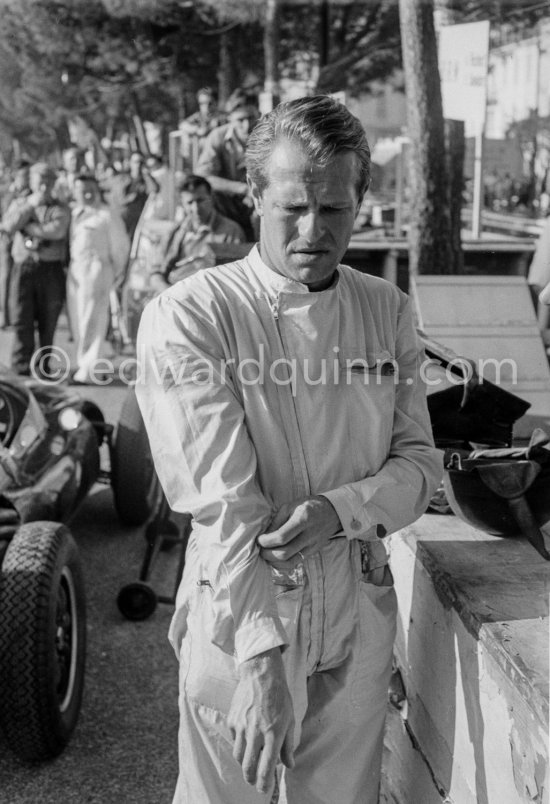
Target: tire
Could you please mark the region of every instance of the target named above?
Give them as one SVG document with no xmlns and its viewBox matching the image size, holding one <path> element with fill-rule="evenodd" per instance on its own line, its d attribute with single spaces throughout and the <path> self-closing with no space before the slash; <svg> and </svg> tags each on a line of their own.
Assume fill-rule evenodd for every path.
<svg viewBox="0 0 550 804">
<path fill-rule="evenodd" d="M 94 428 L 96 435 L 98 446 L 101 446 L 104 440 L 104 431 L 103 426 L 105 423 L 105 419 L 103 414 L 99 407 L 93 402 L 89 400 L 83 400 L 80 408 L 82 413 L 90 422 Z"/>
<path fill-rule="evenodd" d="M 146 431 L 133 387 L 129 388 L 118 423 L 112 455 L 112 483 L 115 506 L 119 518 L 122 524 L 132 526 L 140 526 L 155 515 L 163 499 L 163 494 L 156 474 Z"/>
<path fill-rule="evenodd" d="M 9 746 L 23 760 L 35 762 L 53 758 L 65 748 L 76 726 L 81 705 L 84 683 L 86 639 L 85 594 L 77 547 L 68 529 L 59 523 L 42 521 L 25 524 L 16 532 L 5 554 L 0 577 L 0 722 Z"/>
</svg>

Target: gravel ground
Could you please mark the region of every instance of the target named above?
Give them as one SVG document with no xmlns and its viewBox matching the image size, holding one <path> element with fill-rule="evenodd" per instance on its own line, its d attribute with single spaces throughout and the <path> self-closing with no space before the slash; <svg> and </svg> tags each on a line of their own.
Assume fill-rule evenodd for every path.
<svg viewBox="0 0 550 804">
<path fill-rule="evenodd" d="M 160 604 L 150 620 L 134 623 L 123 619 L 116 606 L 116 594 L 124 584 L 138 579 L 145 543 L 142 528 L 122 528 L 117 521 L 110 488 L 97 484 L 70 526 L 79 548 L 85 573 L 87 602 L 88 645 L 84 699 L 78 725 L 69 745 L 63 754 L 54 761 L 34 766 L 20 763 L 10 751 L 0 734 L 0 804 L 170 804 L 177 773 L 177 661 L 166 636 L 172 611 L 172 606 Z M 109 422 L 116 422 L 125 391 L 123 386 L 103 389 L 93 388 L 81 395 L 98 402 Z M 178 550 L 161 554 L 152 579 L 153 586 L 158 593 L 171 595 Z"/>
</svg>

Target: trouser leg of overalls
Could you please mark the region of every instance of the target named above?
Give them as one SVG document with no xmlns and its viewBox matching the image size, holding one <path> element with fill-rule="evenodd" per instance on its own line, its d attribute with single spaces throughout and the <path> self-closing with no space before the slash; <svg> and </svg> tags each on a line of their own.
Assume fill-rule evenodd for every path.
<svg viewBox="0 0 550 804">
<path fill-rule="evenodd" d="M 331 588 L 321 572 L 321 559 L 308 559 L 308 581 L 302 590 L 292 590 L 278 596 L 278 606 L 292 643 L 283 654 L 287 679 L 292 696 L 296 723 L 295 768 L 282 773 L 280 802 L 291 804 L 377 804 L 383 733 L 395 630 L 396 600 L 393 586 L 375 586 L 348 572 L 346 584 L 336 576 Z M 232 757 L 232 743 L 226 719 L 238 678 L 234 660 L 208 641 L 208 599 L 203 591 L 189 623 L 189 631 L 184 639 L 180 657 L 180 773 L 173 804 L 262 804 L 271 798 L 259 794 L 243 780 L 241 768 Z M 299 608 L 300 616 L 293 626 L 291 613 Z"/>
<path fill-rule="evenodd" d="M 359 607 L 361 618 L 348 659 L 339 666 L 316 671 L 307 678 L 307 709 L 302 721 L 300 738 L 295 753 L 295 767 L 282 773 L 280 804 L 378 804 L 384 728 L 392 661 L 397 606 L 394 587 L 379 587 L 365 583 L 359 590 Z"/>
<path fill-rule="evenodd" d="M 180 656 L 180 687 L 179 704 L 180 716 L 179 739 L 179 774 L 173 804 L 269 804 L 271 795 L 261 795 L 244 780 L 241 767 L 232 756 L 233 745 L 227 722 L 227 714 L 238 679 L 234 659 L 210 643 L 203 633 L 193 628 L 184 638 Z M 199 625 L 198 617 L 195 622 Z"/>
</svg>

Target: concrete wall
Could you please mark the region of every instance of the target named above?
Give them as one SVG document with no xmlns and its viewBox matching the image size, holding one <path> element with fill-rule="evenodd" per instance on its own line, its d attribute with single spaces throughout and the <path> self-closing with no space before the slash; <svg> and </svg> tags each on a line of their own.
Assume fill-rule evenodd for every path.
<svg viewBox="0 0 550 804">
<path fill-rule="evenodd" d="M 416 525 L 390 537 L 391 561 L 400 607 L 396 657 L 407 695 L 401 711 L 390 712 L 386 739 L 383 801 L 395 804 L 532 804 L 548 804 L 548 596 L 550 569 L 527 542 L 487 536 L 455 518 L 427 515 Z M 510 584 L 510 573 L 521 567 L 521 582 Z M 535 580 L 530 586 L 524 581 L 533 572 Z M 523 588 L 524 600 L 517 597 Z"/>
</svg>

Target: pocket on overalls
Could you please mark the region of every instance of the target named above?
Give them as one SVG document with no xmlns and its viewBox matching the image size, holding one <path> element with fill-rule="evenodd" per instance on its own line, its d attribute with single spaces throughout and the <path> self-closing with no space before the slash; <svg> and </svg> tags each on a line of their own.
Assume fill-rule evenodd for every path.
<svg viewBox="0 0 550 804">
<path fill-rule="evenodd" d="M 389 352 L 384 350 L 366 352 L 362 354 L 349 349 L 340 355 L 341 386 L 345 397 L 349 441 L 352 446 L 353 469 L 357 477 L 363 477 L 367 472 L 372 473 L 373 468 L 381 466 L 386 459 L 391 442 L 396 386 L 398 375 L 395 362 Z"/>
<path fill-rule="evenodd" d="M 278 613 L 290 645 L 294 641 L 297 631 L 304 590 L 305 577 L 302 563 L 293 567 L 285 568 L 272 566 L 271 570 Z"/>
<path fill-rule="evenodd" d="M 372 706 L 381 705 L 385 706 L 392 663 L 393 647 L 396 630 L 397 601 L 391 569 L 387 564 L 377 567 L 361 566 L 360 546 L 358 545 L 359 570 L 357 574 L 357 646 L 351 691 L 352 706 Z"/>
</svg>

